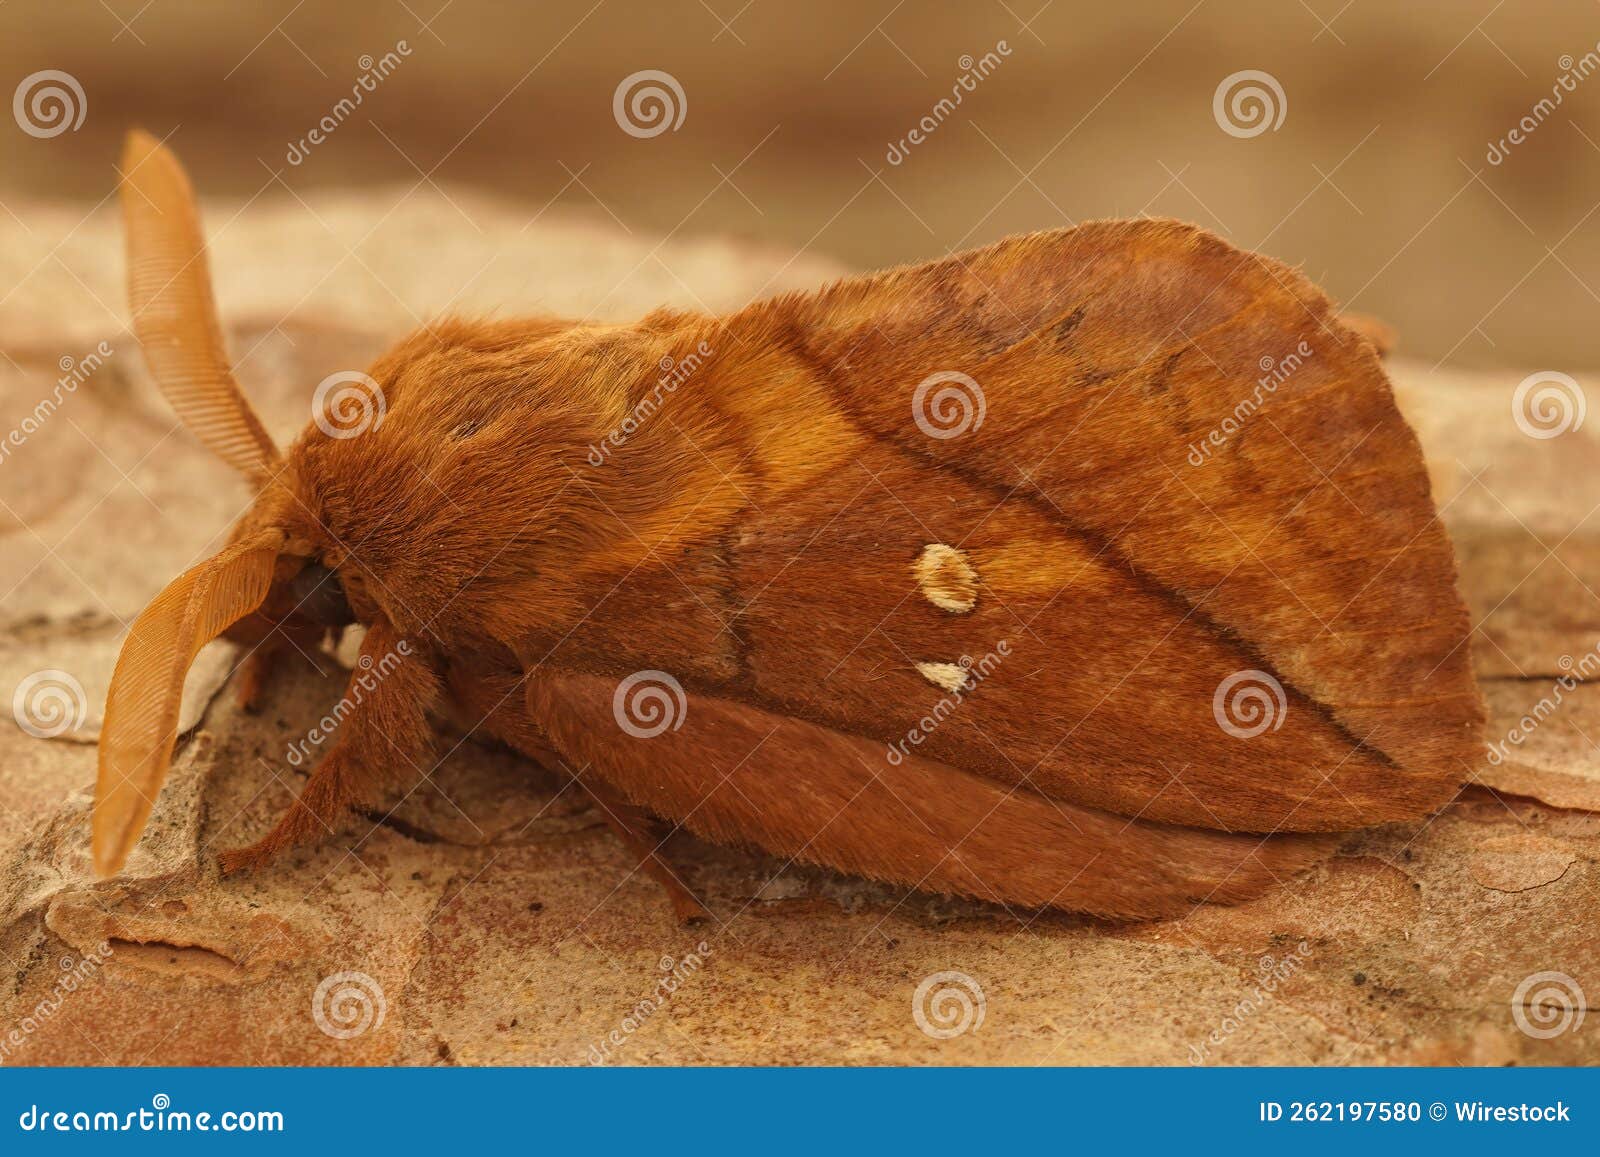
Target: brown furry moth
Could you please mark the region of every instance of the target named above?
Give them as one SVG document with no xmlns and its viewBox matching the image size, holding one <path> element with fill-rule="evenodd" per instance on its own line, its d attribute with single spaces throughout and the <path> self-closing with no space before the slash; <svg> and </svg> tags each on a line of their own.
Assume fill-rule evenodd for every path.
<svg viewBox="0 0 1600 1157">
<path fill-rule="evenodd" d="M 885 881 L 1030 907 L 1142 918 L 1254 895 L 1328 853 L 1343 830 L 1420 817 L 1449 799 L 1478 754 L 1482 708 L 1464 646 L 1469 627 L 1415 437 L 1399 415 L 1374 348 L 1300 273 L 1192 227 L 1158 220 L 1098 221 L 757 303 L 724 318 L 661 309 L 633 325 L 444 321 L 411 335 L 369 370 L 386 412 L 356 437 L 313 424 L 281 454 L 237 386 L 223 350 L 191 188 L 174 156 L 147 134 L 131 136 L 123 185 L 135 326 L 153 375 L 191 430 L 259 489 L 224 550 L 176 578 L 133 624 L 114 673 L 101 748 L 92 844 L 98 873 L 117 873 L 138 839 L 172 758 L 183 675 L 199 648 L 221 634 L 254 648 L 240 679 L 248 700 L 286 640 L 310 648 L 352 621 L 366 626 L 362 668 L 380 665 L 289 811 L 261 842 L 223 855 L 225 870 L 257 867 L 288 846 L 321 836 L 428 755 L 431 715 L 454 715 L 536 759 L 568 766 L 685 917 L 700 909 L 658 854 L 656 823 Z"/>
</svg>

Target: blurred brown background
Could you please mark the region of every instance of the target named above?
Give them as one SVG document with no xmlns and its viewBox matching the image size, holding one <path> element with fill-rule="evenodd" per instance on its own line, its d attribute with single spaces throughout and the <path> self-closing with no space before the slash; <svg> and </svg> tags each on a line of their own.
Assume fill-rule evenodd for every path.
<svg viewBox="0 0 1600 1157">
<path fill-rule="evenodd" d="M 469 0 L 241 0 L 101 0 L 85 3 L 13 0 L 0 6 L 0 79 L 7 94 L 40 69 L 64 70 L 80 82 L 88 110 L 79 130 L 38 138 L 0 121 L 0 206 L 57 196 L 91 206 L 113 188 L 116 143 L 129 124 L 169 135 L 207 196 L 288 198 L 330 185 L 379 184 L 394 200 L 426 182 L 491 189 L 536 214 L 547 204 L 578 205 L 639 235 L 730 233 L 839 258 L 856 268 L 923 259 L 1014 233 L 1102 215 L 1165 214 L 1202 222 L 1239 243 L 1302 265 L 1343 303 L 1394 322 L 1407 352 L 1436 362 L 1581 371 L 1600 361 L 1600 70 L 1600 7 L 1589 0 L 1432 0 L 1404 5 L 1365 0 L 1197 0 L 1115 5 L 1058 0 L 993 0 L 977 4 L 750 0 L 592 0 L 526 5 Z M 1268 72 L 1284 90 L 1282 125 L 1250 138 L 1228 135 L 1213 114 L 1213 94 L 1226 76 L 1245 69 Z M 648 68 L 670 73 L 685 93 L 678 129 L 642 139 L 620 129 L 612 97 L 623 77 Z M 410 51 L 301 164 L 286 154 L 399 41 Z M 1004 41 L 1008 50 L 898 165 L 885 157 L 977 61 Z M 1496 166 L 1485 152 L 1528 115 L 1537 127 Z M 440 230 L 477 228 L 464 212 L 438 221 Z M 1556 89 L 1560 106 L 1534 111 Z"/>
</svg>

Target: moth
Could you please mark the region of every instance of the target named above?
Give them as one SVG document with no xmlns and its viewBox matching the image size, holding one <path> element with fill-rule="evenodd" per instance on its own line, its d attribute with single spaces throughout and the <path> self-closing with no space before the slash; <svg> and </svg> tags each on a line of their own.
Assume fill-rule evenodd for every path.
<svg viewBox="0 0 1600 1157">
<path fill-rule="evenodd" d="M 91 850 L 100 876 L 118 873 L 140 836 L 173 755 L 183 675 L 200 647 L 221 635 L 246 646 L 240 695 L 254 700 L 274 659 L 358 624 L 366 629 L 343 720 L 287 814 L 258 842 L 222 854 L 224 871 L 258 868 L 289 847 L 322 838 L 428 762 L 441 718 L 571 772 L 684 919 L 705 913 L 660 851 L 662 831 L 676 830 L 890 883 L 1028 908 L 1142 919 L 1254 896 L 1328 855 L 1350 829 L 1419 819 L 1448 801 L 1477 758 L 1484 709 L 1468 663 L 1468 621 L 1416 438 L 1397 410 L 1374 344 L 1296 270 L 1173 220 L 1107 220 L 1022 236 L 950 257 L 763 300 L 723 317 L 661 308 L 632 325 L 445 319 L 412 334 L 370 367 L 359 399 L 376 418 L 353 431 L 314 421 L 281 452 L 238 387 L 224 349 L 192 189 L 173 154 L 139 132 L 126 143 L 122 183 L 134 324 L 152 375 L 190 430 L 257 489 L 224 549 L 175 578 L 133 623 L 115 669 L 101 742 Z"/>
</svg>

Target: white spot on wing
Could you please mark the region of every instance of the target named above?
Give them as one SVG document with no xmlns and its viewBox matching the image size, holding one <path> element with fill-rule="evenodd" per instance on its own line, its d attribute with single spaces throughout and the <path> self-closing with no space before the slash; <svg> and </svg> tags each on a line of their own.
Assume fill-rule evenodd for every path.
<svg viewBox="0 0 1600 1157">
<path fill-rule="evenodd" d="M 918 662 L 915 667 L 928 681 L 948 692 L 957 692 L 964 688 L 969 678 L 969 670 L 959 664 L 943 662 Z"/>
<path fill-rule="evenodd" d="M 925 546 L 913 565 L 913 571 L 922 592 L 935 606 L 952 613 L 968 613 L 975 607 L 979 579 L 977 574 L 965 552 L 943 543 L 932 543 Z"/>
</svg>

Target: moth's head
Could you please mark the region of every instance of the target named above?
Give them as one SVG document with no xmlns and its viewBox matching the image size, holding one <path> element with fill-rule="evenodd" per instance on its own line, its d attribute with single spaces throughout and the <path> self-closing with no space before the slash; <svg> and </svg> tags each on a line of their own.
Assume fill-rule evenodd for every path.
<svg viewBox="0 0 1600 1157">
<path fill-rule="evenodd" d="M 628 395 L 661 361 L 652 327 L 572 326 L 557 322 L 441 323 L 414 334 L 363 373 L 336 373 L 317 387 L 312 421 L 285 454 L 274 444 L 234 378 L 222 341 L 192 189 L 176 157 L 148 134 L 134 132 L 125 146 L 122 185 L 133 324 L 152 375 L 189 430 L 257 487 L 257 498 L 233 528 L 226 547 L 173 579 L 130 628 L 113 675 L 100 745 L 93 837 L 94 868 L 102 877 L 118 872 L 142 831 L 173 756 L 184 676 L 199 649 L 220 635 L 256 647 L 276 631 L 300 640 L 382 620 L 400 633 L 440 643 L 516 639 L 527 626 L 581 622 L 585 580 L 610 568 L 626 572 L 658 530 L 682 520 L 674 469 L 696 455 L 690 435 L 654 422 L 648 438 L 679 437 L 680 446 L 640 446 L 632 469 L 598 471 L 589 466 L 595 447 L 624 419 Z"/>
<path fill-rule="evenodd" d="M 354 624 L 369 625 L 382 615 L 357 576 L 339 567 L 344 555 L 295 495 L 292 460 L 283 459 L 229 534 L 229 549 L 244 543 L 270 541 L 278 544 L 271 580 L 260 606 L 225 630 L 223 636 L 250 647 L 258 644 L 276 630 L 298 640 L 337 642 L 344 629 Z"/>
</svg>

